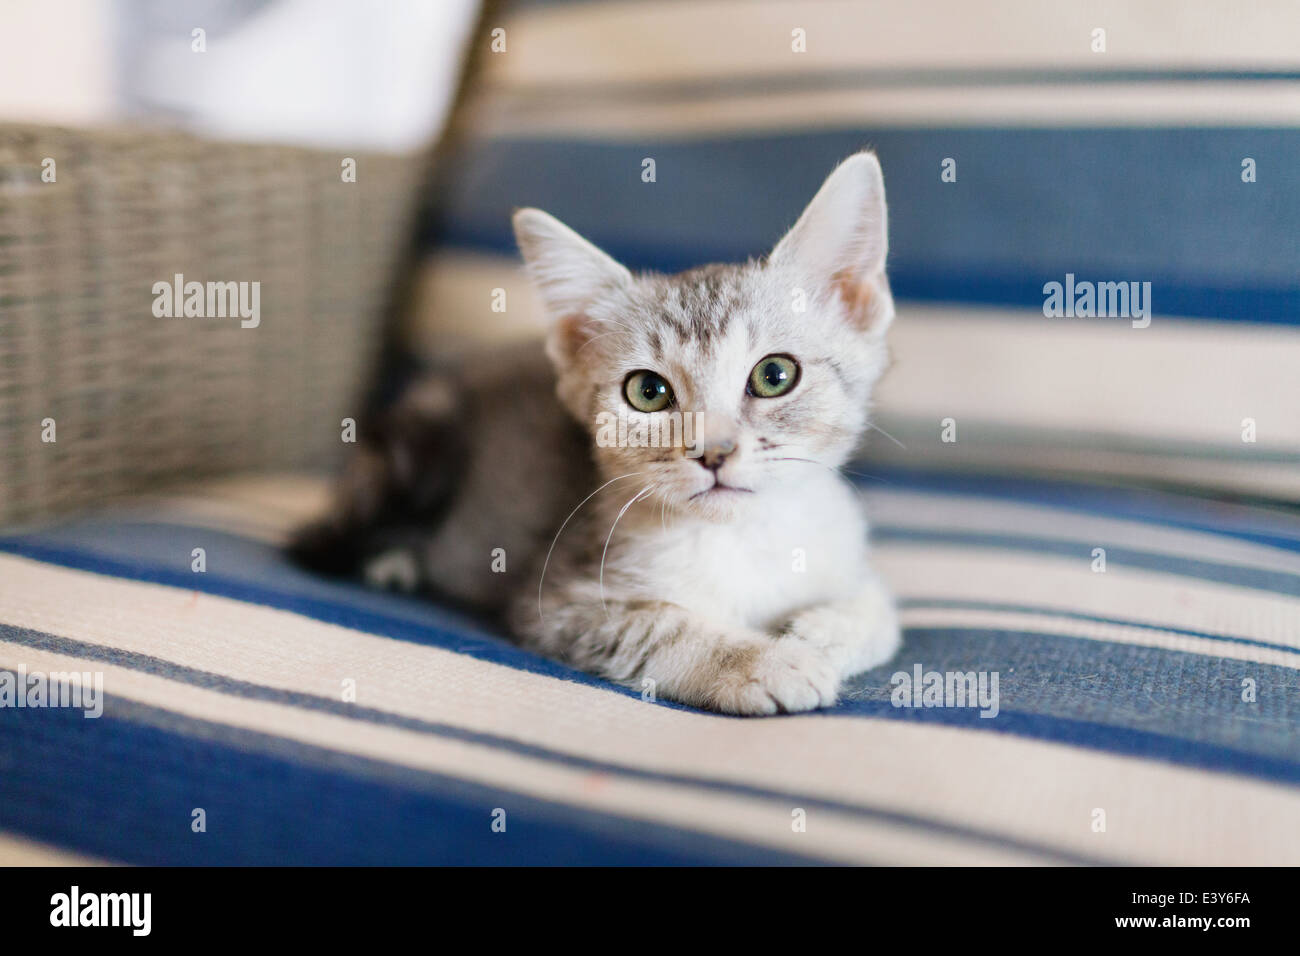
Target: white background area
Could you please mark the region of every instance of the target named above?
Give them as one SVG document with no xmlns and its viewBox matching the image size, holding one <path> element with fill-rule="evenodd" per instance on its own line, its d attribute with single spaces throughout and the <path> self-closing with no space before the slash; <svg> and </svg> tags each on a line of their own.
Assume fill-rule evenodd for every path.
<svg viewBox="0 0 1300 956">
<path fill-rule="evenodd" d="M 477 0 L 384 0 L 367 4 L 355 0 L 3 0 L 0 4 L 0 119 L 75 126 L 98 126 L 130 123 L 186 129 L 216 138 L 322 146 L 347 146 L 399 152 L 417 149 L 435 138 L 445 119 L 478 6 Z M 206 53 L 192 52 L 192 30 L 206 30 Z"/>
</svg>

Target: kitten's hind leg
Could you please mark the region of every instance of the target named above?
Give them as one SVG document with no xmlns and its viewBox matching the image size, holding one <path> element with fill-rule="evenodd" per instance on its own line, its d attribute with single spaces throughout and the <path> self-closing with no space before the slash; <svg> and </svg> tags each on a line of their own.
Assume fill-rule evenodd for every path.
<svg viewBox="0 0 1300 956">
<path fill-rule="evenodd" d="M 733 714 L 757 715 L 805 711 L 835 703 L 840 674 L 825 653 L 800 640 L 772 636 L 738 627 L 730 629 L 702 619 L 674 604 L 653 601 L 609 602 L 607 615 L 598 605 L 593 611 L 575 605 L 553 607 L 540 645 L 551 653 L 560 652 L 571 664 L 627 685 L 682 703 Z"/>
<path fill-rule="evenodd" d="M 896 654 L 901 643 L 901 631 L 895 603 L 890 592 L 874 572 L 868 572 L 857 593 L 845 600 L 811 607 L 794 616 L 782 633 L 789 639 L 802 642 L 826 655 L 842 677 L 849 677 L 885 663 Z"/>
</svg>

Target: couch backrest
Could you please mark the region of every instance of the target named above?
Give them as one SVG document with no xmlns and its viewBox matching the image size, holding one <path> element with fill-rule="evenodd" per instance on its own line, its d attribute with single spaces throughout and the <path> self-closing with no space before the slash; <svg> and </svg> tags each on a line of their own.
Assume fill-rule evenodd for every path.
<svg viewBox="0 0 1300 956">
<path fill-rule="evenodd" d="M 508 219 L 514 206 L 540 205 L 636 268 L 672 270 L 710 260 L 737 260 L 769 250 L 838 160 L 867 145 L 881 156 L 890 201 L 891 275 L 901 317 L 890 332 L 897 360 L 880 391 L 879 422 L 899 443 L 875 436 L 871 455 L 905 465 L 1074 472 L 1197 485 L 1300 500 L 1300 64 L 1300 7 L 1288 0 L 1141 3 L 929 0 L 895 3 L 706 0 L 681 2 L 509 2 L 477 42 L 490 52 L 459 123 L 468 133 L 451 163 L 438 214 L 427 227 L 423 306 L 409 329 L 415 348 L 436 354 L 464 340 L 537 333 L 536 305 L 519 271 Z M 1050 315 L 1052 282 L 1081 295 L 1085 284 L 1141 293 L 1150 317 Z"/>
</svg>

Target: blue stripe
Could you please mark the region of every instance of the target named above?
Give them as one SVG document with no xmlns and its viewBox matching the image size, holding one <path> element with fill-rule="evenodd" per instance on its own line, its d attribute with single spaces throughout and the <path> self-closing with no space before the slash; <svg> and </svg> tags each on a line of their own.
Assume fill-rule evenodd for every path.
<svg viewBox="0 0 1300 956">
<path fill-rule="evenodd" d="M 1037 614 L 1077 621 L 1114 625 L 1224 642 L 1294 654 L 1300 653 L 1300 648 L 1290 645 L 1185 628 L 1102 615 L 1066 610 L 1048 606 L 960 599 L 914 598 L 901 600 L 897 603 L 901 609 L 932 609 L 974 610 L 1023 614 Z"/>
<path fill-rule="evenodd" d="M 1293 718 L 1300 695 L 1300 678 L 1266 666 L 1249 668 L 1263 692 L 1258 705 L 1237 701 L 1236 662 L 1192 661 L 1147 672 L 1150 661 L 1171 656 L 1140 648 L 1111 647 L 1110 675 L 1099 674 L 1096 660 L 1067 656 L 1073 668 L 1025 651 L 1026 634 L 956 634 L 943 628 L 909 631 L 907 648 L 899 661 L 859 678 L 846 688 L 843 710 L 859 716 L 943 723 L 1259 777 L 1281 783 L 1300 784 L 1300 749 Z M 250 797 L 236 809 L 240 825 L 283 832 L 295 798 L 307 799 L 314 791 L 387 787 L 387 792 L 360 794 L 366 808 L 411 803 L 410 790 L 498 791 L 378 761 L 363 759 L 189 718 L 109 696 L 104 719 L 87 721 L 74 711 L 42 711 L 58 718 L 84 754 L 68 763 L 68 743 L 41 737 L 50 730 L 38 722 L 34 733 L 8 722 L 37 712 L 8 710 L 0 715 L 0 764 L 24 767 L 24 772 L 0 781 L 0 825 L 57 843 L 134 862 L 274 863 L 255 857 L 192 858 L 186 855 L 206 846 L 134 831 L 125 849 L 116 834 L 85 833 L 84 825 L 104 809 L 50 808 L 49 789 L 81 791 L 83 778 L 75 769 L 85 762 L 84 776 L 113 790 L 113 774 L 138 772 L 130 762 L 134 729 L 119 716 L 197 740 L 150 742 L 142 750 L 158 757 L 146 775 L 132 778 L 132 802 L 113 808 L 120 830 L 123 816 L 142 813 L 130 826 L 147 830 L 171 791 L 201 792 L 204 810 L 233 810 L 208 784 L 168 766 L 168 749 L 208 747 L 213 740 L 266 758 L 226 752 L 215 760 L 224 782 L 277 790 Z M 145 671 L 246 698 L 270 700 L 470 742 L 592 771 L 692 786 L 839 812 L 1083 863 L 1088 860 L 1029 842 L 907 814 L 826 800 L 800 792 L 797 785 L 785 791 L 648 771 L 574 756 L 497 737 L 242 682 L 140 655 L 12 628 L 4 636 L 30 646 Z M 980 718 L 974 709 L 901 709 L 890 704 L 891 671 L 910 671 L 912 660 L 936 671 L 994 670 L 1002 674 L 1002 710 L 996 719 Z M 1119 678 L 1138 691 L 1150 714 L 1184 730 L 1182 738 L 1113 722 L 1133 706 L 1130 697 L 1105 696 L 1104 708 L 1096 706 L 1107 686 L 1103 678 Z M 1227 688 L 1225 700 L 1246 713 L 1251 732 L 1243 735 L 1221 718 L 1226 708 L 1188 700 L 1188 685 Z M 364 858 L 312 856 L 332 852 L 298 831 L 292 852 L 307 855 L 280 862 L 372 862 Z M 446 847 L 428 838 L 413 846 L 402 836 L 404 862 L 466 862 L 445 859 Z M 329 781 L 319 779 L 303 791 L 284 779 L 303 770 L 282 766 L 269 773 L 261 761 L 272 758 L 336 775 Z M 13 737 L 39 737 L 47 759 L 11 758 Z M 364 852 L 389 860 L 395 837 L 371 836 Z M 506 806 L 512 814 L 528 797 L 481 797 L 478 806 Z M 421 814 L 471 816 L 472 810 L 424 805 Z M 274 820 L 248 822 L 249 807 L 275 807 Z M 496 846 L 475 839 L 455 853 L 480 855 Z M 81 743 L 107 721 L 109 739 Z M 192 759 L 206 771 L 214 763 L 207 754 Z M 219 847 L 220 852 L 249 852 L 238 844 Z M 364 777 L 369 783 L 338 779 L 339 774 Z M 345 824 L 324 820 L 326 833 Z M 1053 712 L 1023 710 L 1047 703 Z M 623 835 L 644 841 L 630 825 Z"/>
<path fill-rule="evenodd" d="M 796 218 L 836 161 L 868 144 L 878 149 L 890 192 L 891 280 L 900 298 L 1027 308 L 1026 321 L 1082 322 L 1041 317 L 1044 284 L 1074 273 L 1078 279 L 1151 281 L 1154 315 L 1300 325 L 1300 165 L 1300 129 L 1147 128 L 860 129 L 682 140 L 657 135 L 642 142 L 591 142 L 536 140 L 473 140 L 450 159 L 441 205 L 427 218 L 423 241 L 514 254 L 508 219 L 513 208 L 532 204 L 555 214 L 633 267 L 672 271 L 711 260 L 736 261 L 765 253 Z M 940 183 L 940 161 L 947 156 L 958 160 L 958 182 Z M 1240 161 L 1247 156 L 1257 160 L 1258 182 L 1242 184 Z M 657 182 L 641 183 L 641 161 L 655 158 Z"/>
<path fill-rule="evenodd" d="M 869 469 L 869 473 L 847 472 L 863 490 L 870 510 L 870 491 L 876 484 L 892 491 L 917 492 L 949 498 L 982 498 L 1010 504 L 1052 508 L 1073 514 L 1148 523 L 1234 539 L 1300 554 L 1300 508 L 1277 505 L 1253 505 L 1191 494 L 1164 492 L 1145 487 L 975 473 L 927 470 L 867 461 L 854 463 L 852 469 Z M 91 518 L 61 525 L 53 525 L 27 535 L 0 535 L 0 549 L 23 543 L 98 553 L 130 562 L 143 555 L 158 564 L 170 563 L 188 570 L 191 548 L 202 543 L 197 537 L 215 534 L 217 538 L 262 553 L 266 547 L 201 528 L 141 522 L 129 512 L 115 517 L 110 513 L 107 518 Z M 241 552 L 214 566 L 236 568 L 255 558 L 253 552 Z M 331 593 L 327 583 L 310 575 L 296 575 L 305 586 L 316 584 L 323 595 Z M 408 601 L 410 608 L 429 608 L 425 602 Z M 981 509 L 980 500 L 969 501 L 972 512 Z M 464 623 L 447 613 L 448 620 Z"/>
<path fill-rule="evenodd" d="M 1112 753 L 1258 777 L 1280 783 L 1300 784 L 1300 671 L 1280 666 L 1042 632 L 960 627 L 908 627 L 902 651 L 891 662 L 847 682 L 836 715 L 927 721 L 1036 739 Z M 911 673 L 918 663 L 924 671 L 947 673 L 987 672 L 999 674 L 1000 713 L 985 719 L 974 708 L 896 708 L 891 702 L 894 673 Z M 1242 699 L 1245 679 L 1253 681 L 1257 700 Z"/>
<path fill-rule="evenodd" d="M 447 648 L 480 659 L 560 679 L 615 689 L 601 680 L 525 651 L 424 600 L 381 593 L 345 582 L 320 579 L 288 564 L 280 552 L 263 544 L 204 529 L 118 523 L 89 523 L 54 529 L 38 535 L 0 539 L 0 550 L 40 561 L 130 580 L 152 582 L 286 610 L 317 620 L 396 639 Z M 1160 555 L 1107 545 L 1109 562 L 1117 567 L 1128 565 L 1292 594 L 1300 593 L 1300 576 Z M 1070 542 L 979 533 L 936 532 L 876 525 L 873 532 L 877 540 L 906 540 L 1057 554 L 1091 560 Z M 197 574 L 188 569 L 190 549 L 200 544 L 207 550 L 209 572 Z M 617 687 L 617 691 L 634 696 L 634 691 Z M 1138 626 L 1147 622 L 1115 621 Z"/>
<path fill-rule="evenodd" d="M 147 655 L 89 644 L 32 630 L 0 625 L 0 640 L 85 660 L 110 664 L 247 699 L 272 702 L 361 721 L 469 743 L 587 771 L 652 782 L 690 786 L 741 797 L 773 800 L 807 808 L 822 809 L 883 823 L 917 829 L 993 846 L 1011 848 L 1063 862 L 1096 862 L 1090 858 L 1063 852 L 1050 846 L 892 810 L 825 799 L 800 790 L 795 781 L 785 790 L 688 775 L 646 770 L 632 765 L 596 760 L 492 734 L 424 720 L 305 693 L 285 691 L 187 667 Z"/>
<path fill-rule="evenodd" d="M 1003 709 L 995 719 L 981 720 L 975 710 L 945 707 L 904 709 L 895 707 L 887 700 L 858 701 L 853 709 L 861 716 L 888 717 L 949 726 L 981 729 L 1119 755 L 1199 768 L 1204 770 L 1237 774 L 1290 785 L 1300 785 L 1300 763 L 1289 757 L 1272 757 L 1246 753 L 1229 747 L 1193 741 L 1178 741 L 1142 728 Z M 1025 768 L 1027 773 L 1034 772 L 1031 766 Z"/>
<path fill-rule="evenodd" d="M 0 719 L 0 828 L 87 854 L 141 865 L 566 865 L 794 864 L 811 859 L 688 830 L 574 807 L 505 789 L 398 767 L 246 731 L 182 717 L 109 696 L 104 717 L 88 720 L 72 709 L 3 709 Z M 506 810 L 506 833 L 491 832 L 493 808 Z M 206 811 L 206 833 L 190 831 L 194 808 Z"/>
<path fill-rule="evenodd" d="M 0 543 L 0 549 L 90 571 L 209 592 L 302 614 L 316 619 L 402 640 L 444 647 L 481 659 L 631 695 L 628 691 L 527 653 L 424 601 L 379 594 L 345 583 L 323 581 L 287 566 L 277 551 L 265 545 L 202 529 L 102 521 L 84 522 Z M 1218 516 L 1190 522 L 1194 526 L 1267 526 L 1272 512 L 1165 495 L 1057 483 L 953 478 L 927 480 L 948 492 L 1038 498 L 1054 505 L 1113 513 L 1117 508 L 1183 525 L 1206 509 L 1219 509 Z M 1052 635 L 1020 636 L 969 628 L 939 630 L 949 648 L 963 647 L 995 634 L 1001 644 L 1032 637 L 1005 666 L 1007 670 L 1038 666 L 1057 674 L 1062 654 L 1094 674 L 1105 672 L 1106 660 L 1153 654 L 1144 665 L 1153 675 L 1169 672 L 1184 674 L 1216 659 L 1070 639 Z M 1234 739 L 1236 720 L 1207 721 L 1186 687 L 1229 687 L 1243 675 L 1255 677 L 1266 671 L 1272 693 L 1293 694 L 1294 672 L 1236 661 L 1219 661 L 1225 671 L 1176 687 L 1190 710 L 1180 709 L 1176 697 L 1160 704 L 1160 712 L 1176 718 L 1163 734 L 1176 739 L 1187 734 L 1180 724 L 1200 727 L 1208 747 L 1222 747 Z M 1286 771 L 1263 763 L 1251 770 L 1253 757 L 1211 750 L 1186 757 L 1169 757 L 1183 745 L 1160 747 L 1158 736 L 1144 740 L 1139 754 L 1194 760 L 1195 764 L 1291 781 Z M 1207 563 L 1116 551 L 1110 557 L 1138 565 L 1205 574 Z M 1024 732 L 1056 734 L 1047 738 L 1074 743 L 1079 735 L 1069 729 L 1079 716 L 1074 710 L 1052 711 L 1048 700 L 1040 705 L 1066 724 L 1045 730 L 1026 723 Z M 1290 517 L 1279 514 L 1274 535 L 1246 534 L 1296 551 Z M 1145 730 L 1153 729 L 1131 698 L 1112 690 L 1106 699 Z M 1072 548 L 1059 542 L 1009 537 L 997 545 L 1029 550 Z M 208 548 L 209 573 L 196 575 L 189 570 L 189 551 L 198 544 Z M 866 684 L 855 683 L 843 704 L 846 713 L 870 698 Z M 955 532 L 934 537 L 947 542 L 989 544 L 987 535 Z M 1067 617 L 1149 628 L 1151 623 L 1064 612 Z M 979 655 L 942 670 L 992 669 L 987 656 Z M 1079 700 L 1068 687 L 1052 686 L 1053 701 L 1071 701 L 1086 710 L 1087 696 Z M 1185 634 L 1290 650 L 1264 642 L 1185 630 Z M 1124 735 L 1117 739 L 1098 738 L 1101 748 L 1138 746 Z M 899 471 L 892 476 L 915 487 L 926 485 L 926 477 Z M 902 715 L 902 719 L 964 720 L 963 714 Z M 865 679 L 886 687 L 892 666 Z M 905 654 L 912 655 L 917 636 L 927 632 L 911 630 Z M 1265 744 L 1261 760 L 1277 757 L 1276 746 Z M 1296 738 L 1294 720 L 1279 725 L 1284 733 Z M 1214 713 L 1225 701 L 1199 700 Z M 1033 607 L 1008 606 L 1009 611 L 1041 611 Z M 1287 576 L 1282 586 L 1294 589 L 1294 576 Z M 930 667 L 937 658 L 928 652 L 922 657 Z M 1144 688 L 1135 701 L 1151 702 Z M 1250 718 L 1257 721 L 1264 711 L 1252 708 Z M 1268 571 L 1252 583 L 1269 583 Z M 1053 646 L 1080 649 L 1052 651 Z"/>
<path fill-rule="evenodd" d="M 1004 713 L 1018 713 L 1009 730 L 1046 740 L 1260 776 L 1281 782 L 1300 783 L 1300 742 L 1295 715 L 1300 712 L 1300 671 L 1279 666 L 1048 633 L 960 626 L 947 628 L 908 628 L 903 650 L 895 660 L 847 682 L 835 714 L 937 720 L 988 730 L 1008 730 L 1008 720 L 979 718 L 974 712 L 957 710 L 933 717 L 881 706 L 889 703 L 891 675 L 920 661 L 927 669 L 947 672 L 994 671 L 1003 675 Z M 271 692 L 279 702 L 374 720 L 382 712 L 318 701 L 310 695 L 290 695 L 193 670 L 158 659 L 0 625 L 0 636 L 7 640 L 133 668 L 219 690 L 262 698 Z M 1240 701 L 1241 680 L 1249 676 L 1260 688 L 1260 702 L 1247 705 Z M 1114 733 L 1101 729 L 1089 736 L 1076 729 L 1081 715 L 1092 712 L 1085 725 L 1115 724 Z M 588 683 L 634 697 L 633 691 L 586 676 Z M 1139 725 L 1144 735 L 1133 738 L 1126 723 Z M 515 650 L 526 661 L 532 656 Z M 681 706 L 660 701 L 657 706 Z"/>
</svg>

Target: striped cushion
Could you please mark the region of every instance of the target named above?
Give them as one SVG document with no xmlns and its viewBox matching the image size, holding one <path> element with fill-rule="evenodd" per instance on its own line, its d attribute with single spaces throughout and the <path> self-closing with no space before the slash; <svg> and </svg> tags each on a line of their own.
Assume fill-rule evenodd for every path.
<svg viewBox="0 0 1300 956">
<path fill-rule="evenodd" d="M 0 537 L 0 672 L 102 672 L 106 706 L 97 720 L 74 710 L 0 707 L 0 859 L 28 862 L 98 860 L 138 863 L 770 863 L 774 862 L 1300 864 L 1300 517 L 1250 506 L 1078 485 L 879 470 L 859 487 L 875 523 L 877 561 L 904 604 L 905 646 L 895 661 L 851 681 L 838 707 L 806 716 L 733 719 L 654 701 L 522 651 L 488 630 L 428 603 L 319 579 L 287 566 L 278 548 L 288 528 L 320 506 L 324 485 L 310 478 L 242 479 L 65 525 Z M 897 672 L 996 672 L 999 713 L 988 719 L 972 708 L 894 707 Z M 194 548 L 204 548 L 206 572 L 192 571 Z M 207 830 L 191 829 L 200 808 Z"/>
<path fill-rule="evenodd" d="M 880 425 L 895 441 L 877 438 L 873 454 L 902 466 L 1100 473 L 1300 499 L 1300 86 L 1300 7 L 1289 1 L 1142 4 L 1002 2 L 993 9 L 956 0 L 882 4 L 780 0 L 711 0 L 665 5 L 595 1 L 503 3 L 504 52 L 490 53 L 456 125 L 463 133 L 442 174 L 438 205 L 427 221 L 422 303 L 411 340 L 423 351 L 441 355 L 453 341 L 533 332 L 538 313 L 516 266 L 508 213 L 522 204 L 546 208 L 634 267 L 672 270 L 709 260 L 736 260 L 765 252 L 794 219 L 836 161 L 867 144 L 879 150 L 891 201 L 891 273 L 901 315 L 891 334 L 898 362 L 881 389 Z M 1143 329 L 1124 318 L 1047 317 L 1045 285 L 1074 281 L 1150 283 L 1152 319 Z M 942 441 L 945 418 L 956 422 L 956 443 Z M 493 310 L 497 288 L 508 292 L 506 314 Z M 956 181 L 940 178 L 947 159 L 955 161 Z M 1092 51 L 1097 28 L 1105 30 L 1105 52 Z M 642 181 L 647 159 L 654 160 L 654 182 Z"/>
</svg>

